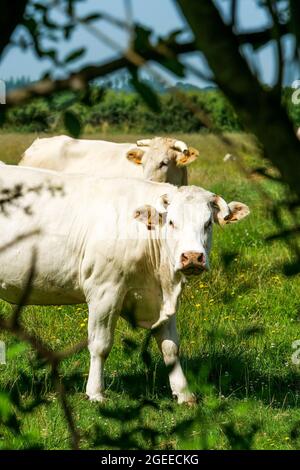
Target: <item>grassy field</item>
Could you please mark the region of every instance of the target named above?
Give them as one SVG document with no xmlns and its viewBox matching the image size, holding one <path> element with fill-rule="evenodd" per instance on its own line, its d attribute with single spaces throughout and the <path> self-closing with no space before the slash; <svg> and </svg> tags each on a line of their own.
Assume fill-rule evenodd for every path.
<svg viewBox="0 0 300 470">
<path fill-rule="evenodd" d="M 129 338 L 141 345 L 145 337 L 145 330 L 134 331 L 121 319 L 118 324 L 114 346 L 106 366 L 107 403 L 102 406 L 87 402 L 84 393 L 88 370 L 89 356 L 86 350 L 64 361 L 62 371 L 64 377 L 77 374 L 70 387 L 70 401 L 73 406 L 76 423 L 82 434 L 82 448 L 107 448 L 133 445 L 126 441 L 130 437 L 135 438 L 138 445 L 146 449 L 196 449 L 200 448 L 221 449 L 239 448 L 268 449 L 291 449 L 300 447 L 300 366 L 294 365 L 291 358 L 293 353 L 292 342 L 300 338 L 300 277 L 285 277 L 282 273 L 282 265 L 291 259 L 289 252 L 282 240 L 266 244 L 265 237 L 275 232 L 276 228 L 270 215 L 270 200 L 282 200 L 286 193 L 279 184 L 258 178 L 248 178 L 245 169 L 264 165 L 254 138 L 243 134 L 228 134 L 222 140 L 215 135 L 198 135 L 175 135 L 200 150 L 199 160 L 190 167 L 190 182 L 219 193 L 227 200 L 240 200 L 250 205 L 251 215 L 242 223 L 222 229 L 215 227 L 210 272 L 198 278 L 191 279 L 186 286 L 178 313 L 178 326 L 181 339 L 181 354 L 183 366 L 199 399 L 199 404 L 192 408 L 176 405 L 171 398 L 166 371 L 155 345 L 150 344 L 152 366 L 147 370 L 137 350 L 128 351 L 123 338 Z M 16 436 L 0 426 L 0 447 L 26 448 L 30 439 L 40 446 L 50 449 L 69 448 L 69 438 L 66 425 L 46 369 L 32 372 L 33 354 L 28 348 L 16 349 L 14 339 L 3 334 L 0 337 L 8 343 L 7 365 L 0 365 L 0 385 L 2 389 L 20 394 L 24 403 L 29 403 L 36 387 L 40 386 L 45 403 L 41 404 L 31 413 L 16 411 L 21 423 L 22 436 Z M 29 307 L 24 310 L 22 318 L 27 328 L 48 342 L 57 351 L 86 337 L 87 309 L 85 305 L 70 307 Z M 35 135 L 23 134 L 0 134 L 1 148 L 1 160 L 14 164 Z M 223 156 L 229 152 L 240 156 L 237 162 L 223 162 Z M 110 136 L 117 141 L 134 141 L 138 136 Z M 1 301 L 1 309 L 8 314 L 11 306 Z M 139 405 L 144 398 L 150 400 L 148 405 Z M 93 138 L 110 138 L 106 135 L 93 135 Z M 147 432 L 139 432 L 140 427 L 147 428 Z M 6 399 L 2 391 L 0 402 Z"/>
</svg>

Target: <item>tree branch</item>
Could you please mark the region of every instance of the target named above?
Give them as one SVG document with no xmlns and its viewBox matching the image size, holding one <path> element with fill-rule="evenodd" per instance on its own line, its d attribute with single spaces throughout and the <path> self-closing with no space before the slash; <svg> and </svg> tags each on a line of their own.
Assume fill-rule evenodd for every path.
<svg viewBox="0 0 300 470">
<path fill-rule="evenodd" d="M 6 106 L 9 107 L 19 105 L 36 97 L 46 97 L 56 92 L 69 90 L 78 91 L 84 89 L 89 81 L 109 74 L 133 64 L 129 57 L 131 53 L 127 53 L 126 55 L 98 65 L 90 65 L 76 72 L 74 72 L 68 77 L 64 79 L 53 80 L 48 78 L 42 80 L 23 88 L 15 90 L 9 93 L 6 100 Z M 170 52 L 175 55 L 182 54 L 189 52 L 194 52 L 196 47 L 194 42 L 187 42 L 189 43 L 175 44 L 170 47 Z M 141 59 L 145 62 L 151 60 L 161 61 L 162 57 L 160 51 L 154 47 L 146 52 Z"/>
<path fill-rule="evenodd" d="M 283 49 L 281 41 L 281 37 L 280 24 L 278 17 L 277 5 L 271 0 L 267 0 L 266 4 L 272 18 L 274 27 L 274 32 L 277 48 L 278 74 L 276 88 L 280 97 L 281 95 L 282 87 L 283 83 L 284 65 L 284 58 Z"/>
<path fill-rule="evenodd" d="M 275 35 L 274 26 L 270 27 L 265 30 L 255 31 L 240 33 L 236 35 L 239 45 L 250 44 L 252 45 L 254 49 L 258 49 L 259 47 L 263 46 L 270 41 L 275 39 Z M 289 32 L 287 25 L 283 24 L 278 24 L 278 31 L 281 36 L 288 34 Z"/>
<path fill-rule="evenodd" d="M 0 58 L 5 48 L 9 43 L 12 35 L 15 29 L 22 21 L 22 20 L 28 0 L 0 0 L 0 9 L 1 13 L 0 18 Z"/>
<path fill-rule="evenodd" d="M 292 124 L 288 117 L 286 110 L 281 105 L 280 99 L 273 90 L 269 91 L 264 88 L 253 75 L 247 63 L 239 52 L 239 41 L 232 32 L 230 27 L 225 25 L 214 3 L 209 0 L 176 0 L 194 33 L 197 46 L 205 55 L 211 68 L 215 75 L 216 81 L 221 89 L 234 106 L 245 126 L 259 138 L 265 148 L 267 158 L 279 169 L 283 179 L 300 198 L 300 144 L 295 135 Z"/>
</svg>

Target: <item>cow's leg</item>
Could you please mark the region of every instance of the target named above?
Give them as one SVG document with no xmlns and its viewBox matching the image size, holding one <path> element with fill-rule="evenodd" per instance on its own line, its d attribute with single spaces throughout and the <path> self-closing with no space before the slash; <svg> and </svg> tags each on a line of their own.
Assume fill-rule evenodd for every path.
<svg viewBox="0 0 300 470">
<path fill-rule="evenodd" d="M 179 340 L 176 327 L 175 315 L 170 318 L 168 322 L 160 327 L 156 333 L 155 331 L 155 336 L 158 346 L 162 353 L 165 363 L 169 370 L 169 380 L 173 396 L 176 396 L 179 404 L 184 403 L 188 403 L 190 404 L 195 403 L 195 397 L 189 390 L 187 381 L 182 369 L 179 358 Z"/>
<path fill-rule="evenodd" d="M 114 291 L 104 293 L 96 302 L 89 303 L 88 337 L 88 345 L 90 353 L 90 367 L 86 390 L 86 393 L 91 401 L 96 401 L 100 402 L 104 401 L 104 364 L 111 350 L 113 342 L 114 332 L 118 316 L 117 310 L 111 298 Z"/>
</svg>

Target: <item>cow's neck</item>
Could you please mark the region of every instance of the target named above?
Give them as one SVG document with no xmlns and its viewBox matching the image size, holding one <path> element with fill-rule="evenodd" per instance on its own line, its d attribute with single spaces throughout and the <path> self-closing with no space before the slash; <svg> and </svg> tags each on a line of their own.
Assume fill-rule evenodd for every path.
<svg viewBox="0 0 300 470">
<path fill-rule="evenodd" d="M 174 290 L 175 286 L 180 286 L 180 292 L 183 278 L 182 274 L 174 271 L 171 255 L 166 244 L 165 240 L 159 237 L 155 238 L 149 237 L 148 242 L 148 255 L 150 264 L 150 268 L 152 272 L 154 272 L 158 279 L 158 280 L 162 287 L 164 293 L 168 294 L 173 295 Z"/>
<path fill-rule="evenodd" d="M 180 273 L 176 273 L 170 259 L 170 254 L 164 240 L 156 240 L 157 246 L 155 247 L 151 244 L 151 250 L 159 253 L 159 256 L 152 257 L 155 262 L 155 266 L 153 265 L 161 289 L 163 302 L 162 302 L 158 320 L 152 325 L 152 329 L 158 328 L 169 321 L 170 317 L 176 314 L 179 299 L 182 289 L 182 285 L 183 277 Z"/>
</svg>

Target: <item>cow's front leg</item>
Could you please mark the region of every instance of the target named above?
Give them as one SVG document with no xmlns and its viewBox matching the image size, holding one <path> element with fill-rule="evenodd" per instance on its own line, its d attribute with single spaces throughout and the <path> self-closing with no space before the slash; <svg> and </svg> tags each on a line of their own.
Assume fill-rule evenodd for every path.
<svg viewBox="0 0 300 470">
<path fill-rule="evenodd" d="M 111 350 L 113 344 L 114 332 L 118 316 L 115 305 L 110 302 L 111 293 L 106 293 L 97 303 L 93 302 L 89 306 L 88 335 L 88 346 L 90 353 L 90 367 L 86 390 L 86 393 L 91 401 L 103 402 L 105 398 L 104 395 L 104 368 L 105 362 Z"/>
<path fill-rule="evenodd" d="M 196 400 L 194 395 L 189 390 L 187 381 L 182 369 L 179 358 L 179 340 L 176 327 L 176 319 L 173 315 L 166 324 L 163 325 L 154 333 L 158 346 L 162 353 L 164 361 L 169 370 L 169 380 L 173 396 L 176 396 L 179 404 L 183 403 L 194 404 Z"/>
</svg>

